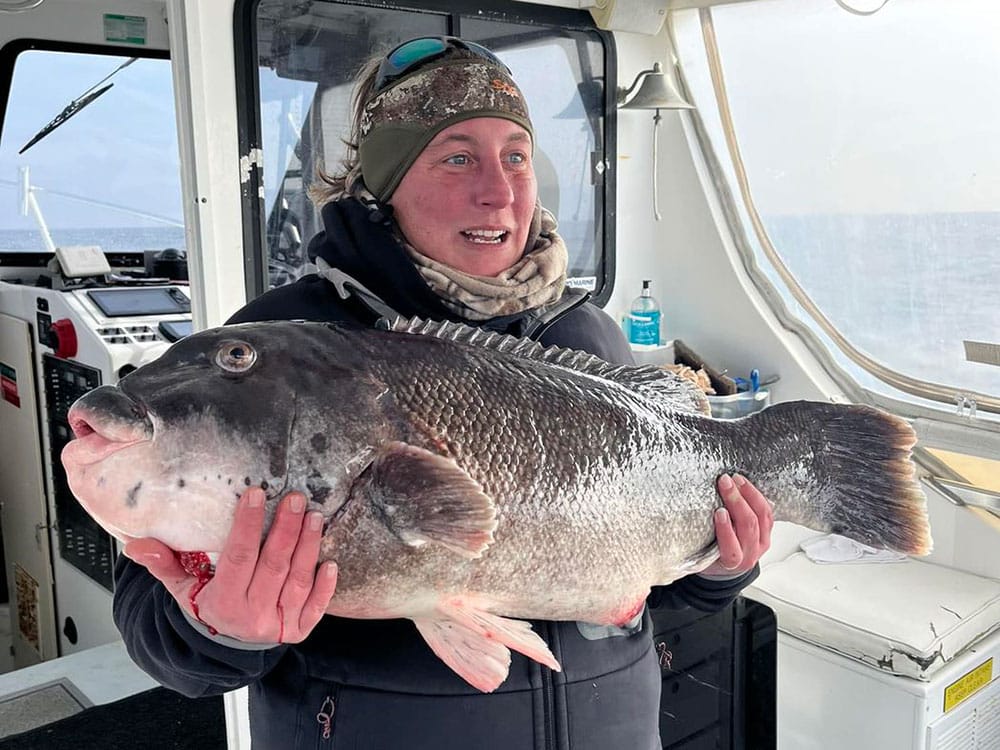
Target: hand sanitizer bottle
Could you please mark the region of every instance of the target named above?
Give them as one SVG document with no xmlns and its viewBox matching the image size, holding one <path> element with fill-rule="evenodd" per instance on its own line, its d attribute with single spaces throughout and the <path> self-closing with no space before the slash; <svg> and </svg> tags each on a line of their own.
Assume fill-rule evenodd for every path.
<svg viewBox="0 0 1000 750">
<path fill-rule="evenodd" d="M 643 288 L 640 296 L 635 299 L 631 305 L 629 315 L 628 337 L 631 344 L 660 345 L 660 324 L 661 314 L 659 304 L 651 294 L 650 286 L 651 280 L 643 280 Z"/>
</svg>

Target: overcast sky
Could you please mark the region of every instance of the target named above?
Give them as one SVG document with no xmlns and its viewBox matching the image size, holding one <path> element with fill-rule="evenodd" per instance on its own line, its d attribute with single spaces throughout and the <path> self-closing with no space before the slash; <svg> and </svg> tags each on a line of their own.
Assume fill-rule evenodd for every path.
<svg viewBox="0 0 1000 750">
<path fill-rule="evenodd" d="M 17 181 L 19 166 L 29 165 L 32 184 L 119 205 L 182 221 L 178 152 L 169 60 L 140 60 L 121 71 L 109 81 L 115 86 L 19 157 L 17 153 L 31 137 L 68 105 L 128 58 L 29 51 L 19 55 L 0 140 L 0 180 Z M 37 199 L 51 227 L 164 226 L 156 222 L 144 221 L 131 215 L 40 193 Z M 34 219 L 18 215 L 17 189 L 0 182 L 0 229 L 35 229 Z"/>
</svg>

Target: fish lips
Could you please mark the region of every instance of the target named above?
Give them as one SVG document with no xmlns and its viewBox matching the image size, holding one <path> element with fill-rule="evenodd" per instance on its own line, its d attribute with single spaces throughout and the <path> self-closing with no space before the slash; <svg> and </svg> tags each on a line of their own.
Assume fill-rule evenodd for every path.
<svg viewBox="0 0 1000 750">
<path fill-rule="evenodd" d="M 114 386 L 102 386 L 88 393 L 72 405 L 67 415 L 69 425 L 75 437 L 63 450 L 63 462 L 69 459 L 75 463 L 85 465 L 99 462 L 112 454 L 135 444 L 152 440 L 154 433 L 153 423 L 145 406 Z"/>
</svg>

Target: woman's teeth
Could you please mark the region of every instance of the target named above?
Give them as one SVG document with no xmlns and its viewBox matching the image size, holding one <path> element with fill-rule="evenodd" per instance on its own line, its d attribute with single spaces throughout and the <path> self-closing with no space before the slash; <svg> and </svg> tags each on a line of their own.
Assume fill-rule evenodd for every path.
<svg viewBox="0 0 1000 750">
<path fill-rule="evenodd" d="M 498 244 L 502 242 L 508 232 L 500 230 L 467 230 L 462 232 L 465 237 L 473 242 L 481 244 Z"/>
</svg>

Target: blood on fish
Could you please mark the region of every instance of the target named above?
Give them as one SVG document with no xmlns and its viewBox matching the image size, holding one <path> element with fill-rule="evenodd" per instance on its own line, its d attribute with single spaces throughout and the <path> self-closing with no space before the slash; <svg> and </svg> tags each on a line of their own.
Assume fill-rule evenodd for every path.
<svg viewBox="0 0 1000 750">
<path fill-rule="evenodd" d="M 210 625 L 201 619 L 196 597 L 214 575 L 213 567 L 207 553 L 199 551 L 187 551 L 185 552 L 175 552 L 175 557 L 187 573 L 195 577 L 196 581 L 189 594 L 189 601 L 194 615 L 197 620 L 207 627 L 211 635 L 217 635 L 218 631 Z"/>
<path fill-rule="evenodd" d="M 197 551 L 186 551 L 184 552 L 175 552 L 175 555 L 181 565 L 188 574 L 198 578 L 199 582 L 205 583 L 212 578 L 214 574 L 211 561 L 205 552 Z"/>
<path fill-rule="evenodd" d="M 640 599 L 637 603 L 627 610 L 625 614 L 618 616 L 614 616 L 613 623 L 620 627 L 624 627 L 630 623 L 641 612 L 645 605 L 645 599 Z"/>
</svg>

